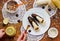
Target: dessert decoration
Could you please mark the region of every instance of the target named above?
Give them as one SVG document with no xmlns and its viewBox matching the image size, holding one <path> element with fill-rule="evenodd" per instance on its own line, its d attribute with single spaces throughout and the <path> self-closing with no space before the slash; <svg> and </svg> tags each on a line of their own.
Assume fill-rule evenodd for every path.
<svg viewBox="0 0 60 41">
<path fill-rule="evenodd" d="M 40 23 L 44 23 L 45 22 L 43 18 L 35 14 L 32 14 L 32 17 L 37 21 Z"/>
<path fill-rule="evenodd" d="M 35 31 L 39 31 L 39 27 L 35 20 L 33 20 L 35 19 L 29 16 L 28 19 L 30 23 Z"/>
</svg>

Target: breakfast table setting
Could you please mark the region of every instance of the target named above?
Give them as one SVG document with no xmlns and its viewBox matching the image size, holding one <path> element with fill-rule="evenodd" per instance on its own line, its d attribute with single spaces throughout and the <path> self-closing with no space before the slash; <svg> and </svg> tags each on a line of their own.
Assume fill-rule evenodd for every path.
<svg viewBox="0 0 60 41">
<path fill-rule="evenodd" d="M 25 40 L 28 41 L 60 41 L 60 27 L 59 29 L 60 25 L 60 0 L 0 0 L 0 29 L 4 29 L 5 34 L 1 39 L 0 37 L 0 41 L 17 41 L 18 37 L 24 32 L 28 33 L 27 34 L 27 36 Z M 22 37 L 23 40 L 24 36 L 24 34 Z"/>
</svg>

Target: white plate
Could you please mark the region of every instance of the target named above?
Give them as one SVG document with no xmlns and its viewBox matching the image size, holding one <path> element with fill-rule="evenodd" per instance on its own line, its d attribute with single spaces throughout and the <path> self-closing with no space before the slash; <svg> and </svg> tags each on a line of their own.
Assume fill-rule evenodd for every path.
<svg viewBox="0 0 60 41">
<path fill-rule="evenodd" d="M 27 41 L 40 41 L 42 38 L 43 40 L 44 34 L 40 35 L 34 35 L 28 34 L 27 37 Z M 22 26 L 20 30 L 21 32 L 21 33 L 25 30 L 23 26 Z"/>
<path fill-rule="evenodd" d="M 50 18 L 46 11 L 42 9 L 38 8 L 33 8 L 29 10 L 28 10 L 24 16 L 23 19 L 23 26 L 25 30 L 27 28 L 25 27 L 29 24 L 31 27 L 30 26 L 31 32 L 28 34 L 36 35 L 40 35 L 46 32 L 48 29 L 50 25 Z M 33 13 L 34 13 L 42 17 L 42 19 L 43 17 L 46 22 L 45 25 L 43 25 L 39 24 L 39 26 L 40 30 L 37 32 L 36 33 L 30 24 L 28 20 L 28 16 L 29 16 Z"/>
<path fill-rule="evenodd" d="M 51 17 L 56 14 L 57 10 L 57 7 L 54 11 L 52 8 L 50 12 L 49 10 L 49 16 Z M 36 7 L 43 8 L 39 6 L 36 4 L 36 2 L 37 0 L 35 0 L 34 5 L 33 3 L 33 8 L 38 8 Z M 46 10 L 45 8 L 44 10 Z"/>
</svg>

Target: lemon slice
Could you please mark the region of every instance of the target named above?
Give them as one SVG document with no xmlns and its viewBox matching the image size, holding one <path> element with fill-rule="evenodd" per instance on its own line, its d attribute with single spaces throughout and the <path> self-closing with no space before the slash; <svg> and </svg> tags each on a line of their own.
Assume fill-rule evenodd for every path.
<svg viewBox="0 0 60 41">
<path fill-rule="evenodd" d="M 3 22 L 4 24 L 8 24 L 9 20 L 8 18 L 4 18 Z"/>
<path fill-rule="evenodd" d="M 14 36 L 16 33 L 16 29 L 12 26 L 10 26 L 6 28 L 6 34 L 9 36 Z"/>
</svg>

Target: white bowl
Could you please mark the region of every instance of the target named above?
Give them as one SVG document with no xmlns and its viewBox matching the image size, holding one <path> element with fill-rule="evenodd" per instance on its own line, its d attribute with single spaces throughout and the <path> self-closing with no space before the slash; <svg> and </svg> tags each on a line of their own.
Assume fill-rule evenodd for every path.
<svg viewBox="0 0 60 41">
<path fill-rule="evenodd" d="M 50 28 L 48 31 L 48 34 L 50 38 L 54 38 L 58 36 L 58 30 L 57 29 L 53 27 L 54 28 Z"/>
</svg>

